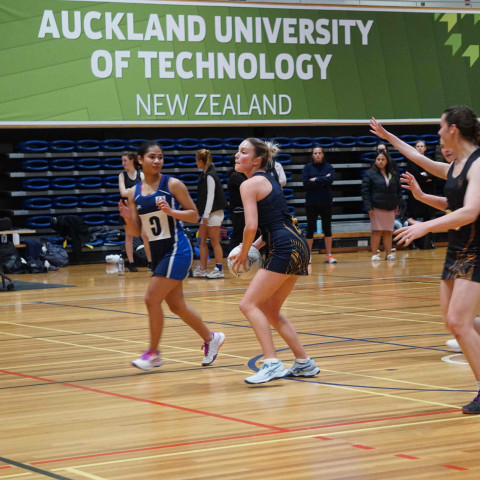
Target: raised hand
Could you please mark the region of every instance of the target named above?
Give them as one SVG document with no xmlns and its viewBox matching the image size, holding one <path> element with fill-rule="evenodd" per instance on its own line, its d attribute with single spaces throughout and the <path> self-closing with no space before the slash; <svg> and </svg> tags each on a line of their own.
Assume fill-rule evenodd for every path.
<svg viewBox="0 0 480 480">
<path fill-rule="evenodd" d="M 415 199 L 419 200 L 423 192 L 414 176 L 410 172 L 406 172 L 401 175 L 401 184 L 402 188 L 406 189 L 411 191 Z"/>
<path fill-rule="evenodd" d="M 373 117 L 372 117 L 370 121 L 370 132 L 379 137 L 382 139 L 386 140 L 387 139 L 388 133 L 378 121 Z"/>
</svg>

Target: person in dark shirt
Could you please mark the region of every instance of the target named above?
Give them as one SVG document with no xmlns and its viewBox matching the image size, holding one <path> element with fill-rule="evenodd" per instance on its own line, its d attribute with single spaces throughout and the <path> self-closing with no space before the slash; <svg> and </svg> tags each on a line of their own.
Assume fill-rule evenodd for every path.
<svg viewBox="0 0 480 480">
<path fill-rule="evenodd" d="M 229 203 L 228 207 L 232 223 L 233 230 L 230 238 L 229 251 L 230 251 L 241 243 L 243 238 L 243 232 L 245 225 L 244 210 L 240 192 L 240 185 L 247 179 L 246 175 L 240 172 L 236 172 L 234 166 L 235 159 L 233 156 L 233 168 L 228 173 L 228 179 L 227 186 L 229 197 Z"/>
<path fill-rule="evenodd" d="M 314 146 L 312 153 L 313 162 L 306 164 L 302 171 L 303 183 L 306 190 L 306 200 L 305 205 L 307 220 L 307 228 L 306 237 L 311 253 L 313 244 L 313 238 L 316 228 L 317 219 L 320 216 L 322 223 L 326 253 L 326 258 L 325 263 L 338 263 L 332 254 L 332 233 L 331 226 L 333 203 L 333 199 L 331 189 L 331 185 L 335 178 L 335 173 L 332 165 L 324 161 L 324 153 L 322 147 Z"/>
</svg>

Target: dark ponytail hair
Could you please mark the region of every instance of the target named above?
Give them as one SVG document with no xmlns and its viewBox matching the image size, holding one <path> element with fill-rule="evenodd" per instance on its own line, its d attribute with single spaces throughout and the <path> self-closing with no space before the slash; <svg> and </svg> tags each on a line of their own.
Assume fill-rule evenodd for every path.
<svg viewBox="0 0 480 480">
<path fill-rule="evenodd" d="M 139 147 L 137 153 L 137 155 L 143 158 L 148 151 L 151 147 L 157 146 L 161 149 L 163 154 L 163 149 L 161 145 L 157 142 L 152 140 L 147 140 L 143 142 L 142 142 Z"/>
<path fill-rule="evenodd" d="M 448 125 L 453 125 L 454 123 L 459 130 L 463 138 L 476 145 L 480 145 L 480 127 L 476 113 L 473 110 L 466 106 L 455 106 L 448 108 L 444 111 L 445 119 Z"/>
</svg>

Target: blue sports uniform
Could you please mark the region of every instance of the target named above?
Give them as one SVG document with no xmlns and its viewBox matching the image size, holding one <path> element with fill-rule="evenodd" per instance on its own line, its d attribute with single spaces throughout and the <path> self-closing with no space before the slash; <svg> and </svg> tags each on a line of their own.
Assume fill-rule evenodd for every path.
<svg viewBox="0 0 480 480">
<path fill-rule="evenodd" d="M 170 191 L 168 184 L 171 177 L 167 175 L 162 175 L 158 189 L 154 194 L 147 196 L 141 195 L 141 186 L 143 182 L 136 185 L 134 194 L 134 198 L 141 221 L 148 238 L 152 256 L 153 275 L 183 281 L 187 276 L 193 260 L 193 254 L 191 246 L 180 221 L 159 210 L 156 203 L 159 199 L 163 199 L 174 209 L 179 209 L 179 204 Z"/>
<path fill-rule="evenodd" d="M 267 248 L 268 252 L 263 268 L 270 271 L 291 275 L 308 275 L 309 249 L 308 245 L 300 230 L 296 225 L 296 221 L 290 213 L 281 187 L 269 174 L 258 172 L 253 176 L 262 176 L 268 179 L 272 186 L 272 191 L 263 199 L 257 202 L 258 214 L 258 225 Z"/>
</svg>

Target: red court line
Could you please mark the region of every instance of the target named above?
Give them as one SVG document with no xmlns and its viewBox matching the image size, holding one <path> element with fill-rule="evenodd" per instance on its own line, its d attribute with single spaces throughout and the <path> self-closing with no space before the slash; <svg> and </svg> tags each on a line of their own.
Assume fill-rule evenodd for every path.
<svg viewBox="0 0 480 480">
<path fill-rule="evenodd" d="M 470 470 L 467 468 L 451 465 L 442 465 L 442 467 L 443 467 L 455 470 L 464 471 Z"/>
<path fill-rule="evenodd" d="M 375 448 L 373 447 L 367 446 L 359 444 L 352 444 L 351 446 L 355 448 L 363 449 L 368 450 L 372 450 Z"/>
<path fill-rule="evenodd" d="M 188 412 L 236 422 L 268 429 L 283 432 L 288 432 L 288 429 L 281 428 L 250 421 L 213 413 L 166 403 L 121 394 L 87 387 L 66 382 L 60 382 L 53 380 L 4 370 L 0 370 L 1 373 L 33 379 L 39 381 L 48 382 L 95 393 L 98 393 L 124 399 L 137 401 L 175 409 Z"/>
<path fill-rule="evenodd" d="M 406 459 L 415 460 L 419 459 L 419 457 L 412 456 L 410 455 L 401 454 L 397 454 L 394 456 Z"/>
</svg>

